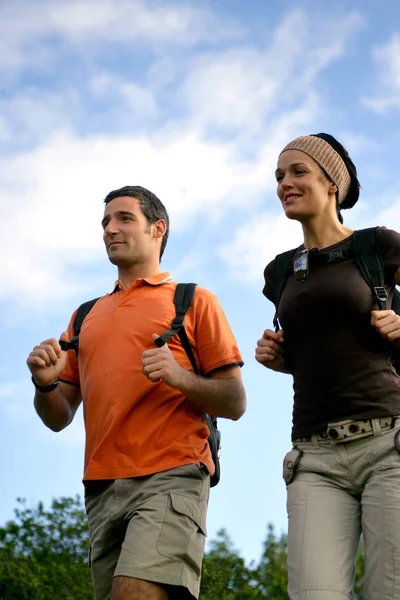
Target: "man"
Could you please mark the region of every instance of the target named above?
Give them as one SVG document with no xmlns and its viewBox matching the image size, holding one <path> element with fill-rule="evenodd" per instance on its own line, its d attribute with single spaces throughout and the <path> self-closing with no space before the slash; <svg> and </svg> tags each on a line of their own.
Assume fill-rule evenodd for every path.
<svg viewBox="0 0 400 600">
<path fill-rule="evenodd" d="M 168 273 L 161 273 L 159 264 L 168 238 L 169 218 L 164 206 L 154 194 L 139 186 L 127 186 L 107 194 L 103 221 L 104 241 L 109 259 L 118 268 L 118 279 L 112 293 L 104 296 L 93 307 L 82 324 L 78 358 L 73 351 L 63 352 L 57 339 L 49 339 L 34 348 L 27 360 L 36 389 L 34 402 L 37 413 L 48 428 L 58 432 L 70 424 L 83 398 L 86 435 L 84 480 L 90 539 L 90 561 L 96 600 L 144 600 L 191 599 L 198 596 L 206 530 L 205 524 L 209 490 L 209 475 L 214 469 L 207 439 L 209 433 L 202 413 L 238 420 L 245 410 L 245 395 L 240 372 L 242 360 L 226 318 L 215 296 L 197 286 L 192 304 L 185 317 L 185 328 L 202 376 L 194 374 L 189 360 L 176 335 L 159 349 L 153 341 L 170 326 L 175 315 L 173 300 L 176 284 Z M 74 312 L 68 330 L 60 338 L 65 341 L 72 339 Z"/>
</svg>

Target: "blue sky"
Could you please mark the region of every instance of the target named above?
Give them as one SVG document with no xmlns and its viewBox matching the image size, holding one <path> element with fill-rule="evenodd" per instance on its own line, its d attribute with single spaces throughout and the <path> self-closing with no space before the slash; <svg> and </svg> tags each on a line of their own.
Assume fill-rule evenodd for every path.
<svg viewBox="0 0 400 600">
<path fill-rule="evenodd" d="M 228 316 L 245 360 L 243 375 L 248 397 L 248 411 L 238 423 L 223 421 L 222 482 L 211 494 L 208 522 L 209 538 L 225 526 L 237 547 L 248 560 L 258 558 L 268 522 L 273 522 L 278 533 L 286 530 L 285 490 L 281 475 L 282 458 L 290 446 L 292 388 L 291 377 L 270 372 L 254 361 L 255 342 L 272 322 L 273 308 L 261 295 L 264 265 L 281 251 L 301 243 L 300 227 L 284 218 L 275 194 L 274 171 L 279 149 L 297 135 L 326 131 L 342 141 L 355 161 L 363 188 L 360 203 L 345 215 L 345 224 L 354 229 L 377 224 L 400 230 L 400 172 L 398 161 L 400 142 L 400 5 L 395 1 L 257 1 L 43 0 L 3 0 L 0 6 L 0 202 L 4 228 L 1 235 L 0 296 L 2 319 L 0 334 L 0 470 L 3 484 L 0 499 L 0 525 L 12 517 L 17 497 L 25 497 L 32 506 L 42 499 L 47 505 L 54 496 L 82 494 L 83 430 L 81 410 L 70 427 L 56 435 L 45 428 L 32 410 L 33 391 L 25 361 L 31 348 L 45 338 L 59 335 L 65 328 L 74 309 L 82 302 L 111 290 L 116 274 L 103 249 L 100 223 L 103 210 L 102 200 L 109 190 L 128 184 L 148 187 L 162 199 L 170 213 L 172 227 L 163 265 L 178 281 L 195 281 L 217 294 Z"/>
</svg>

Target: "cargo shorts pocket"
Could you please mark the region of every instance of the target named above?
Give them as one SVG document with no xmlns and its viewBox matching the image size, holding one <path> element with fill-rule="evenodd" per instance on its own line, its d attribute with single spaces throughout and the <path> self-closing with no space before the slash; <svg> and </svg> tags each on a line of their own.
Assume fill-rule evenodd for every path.
<svg viewBox="0 0 400 600">
<path fill-rule="evenodd" d="M 195 573 L 198 578 L 200 576 L 206 536 L 206 503 L 204 506 L 191 496 L 178 492 L 172 491 L 168 494 L 165 518 L 159 537 L 157 545 L 157 549 L 160 554 L 164 556 L 186 564 L 189 569 Z"/>
<path fill-rule="evenodd" d="M 284 458 L 283 463 L 283 478 L 287 486 L 292 483 L 294 479 L 299 466 L 300 460 L 303 454 L 303 451 L 296 447 L 295 447 L 287 453 Z"/>
</svg>

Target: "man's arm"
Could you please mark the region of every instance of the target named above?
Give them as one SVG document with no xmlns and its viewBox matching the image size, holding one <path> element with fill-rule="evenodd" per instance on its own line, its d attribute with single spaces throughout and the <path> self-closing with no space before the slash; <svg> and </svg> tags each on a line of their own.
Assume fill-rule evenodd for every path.
<svg viewBox="0 0 400 600">
<path fill-rule="evenodd" d="M 37 413 L 47 427 L 55 431 L 60 431 L 70 424 L 81 401 L 80 387 L 63 382 L 59 382 L 58 386 L 50 392 L 40 392 L 37 388 L 34 397 L 34 405 Z M 54 337 L 36 346 L 28 356 L 27 364 L 37 385 L 44 387 L 56 382 L 66 365 L 66 352 L 62 351 L 58 342 Z M 68 334 L 63 332 L 61 339 L 68 340 Z"/>
<path fill-rule="evenodd" d="M 223 367 L 212 372 L 209 377 L 200 376 L 184 368 L 177 363 L 167 344 L 159 348 L 144 351 L 142 358 L 142 371 L 153 382 L 162 380 L 168 385 L 177 389 L 195 404 L 202 411 L 218 417 L 222 417 L 237 420 L 244 414 L 246 406 L 246 396 L 241 377 L 240 367 L 235 365 Z"/>
<path fill-rule="evenodd" d="M 47 393 L 42 393 L 36 390 L 34 398 L 34 405 L 38 415 L 47 427 L 56 432 L 60 431 L 69 425 L 72 421 L 81 402 L 80 387 L 61 382 L 56 389 Z"/>
</svg>

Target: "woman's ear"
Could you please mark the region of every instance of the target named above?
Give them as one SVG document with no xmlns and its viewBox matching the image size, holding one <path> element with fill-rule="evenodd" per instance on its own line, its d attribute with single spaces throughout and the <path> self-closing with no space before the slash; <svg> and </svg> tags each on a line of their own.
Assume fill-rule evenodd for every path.
<svg viewBox="0 0 400 600">
<path fill-rule="evenodd" d="M 329 189 L 331 193 L 336 194 L 338 193 L 338 188 L 336 184 L 332 181 L 330 181 L 330 185 Z"/>
</svg>

